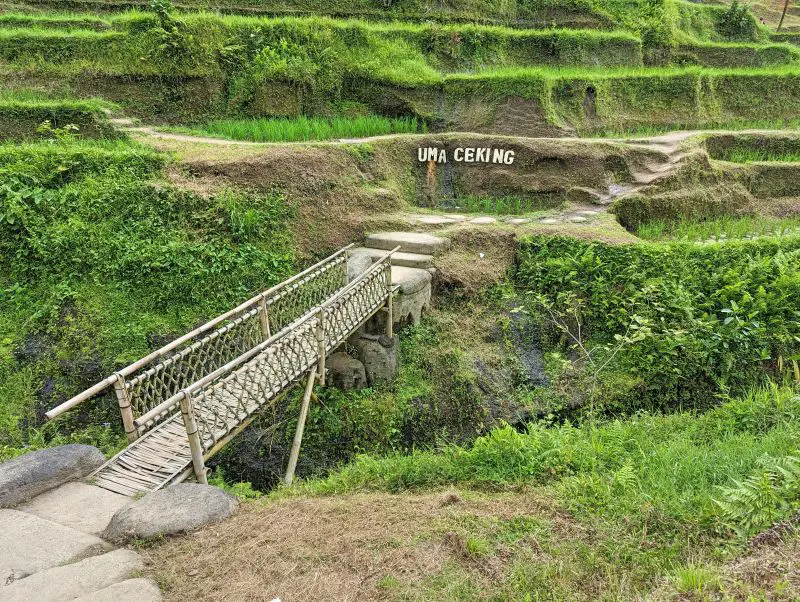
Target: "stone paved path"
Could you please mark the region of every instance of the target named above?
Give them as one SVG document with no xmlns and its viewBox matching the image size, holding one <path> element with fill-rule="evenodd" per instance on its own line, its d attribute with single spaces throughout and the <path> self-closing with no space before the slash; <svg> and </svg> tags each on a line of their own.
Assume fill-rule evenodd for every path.
<svg viewBox="0 0 800 602">
<path fill-rule="evenodd" d="M 142 558 L 132 550 L 118 549 L 99 537 L 116 511 L 132 500 L 81 481 L 66 483 L 14 508 L 0 509 L 0 600 L 25 602 L 36 601 L 86 600 L 124 602 L 150 602 L 162 599 L 158 586 L 150 580 L 137 578 L 137 573 L 144 568 Z"/>
</svg>

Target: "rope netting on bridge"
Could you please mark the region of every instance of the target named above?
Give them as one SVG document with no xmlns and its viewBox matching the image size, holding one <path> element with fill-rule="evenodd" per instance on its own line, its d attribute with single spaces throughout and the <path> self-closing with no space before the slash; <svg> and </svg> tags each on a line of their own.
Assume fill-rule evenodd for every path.
<svg viewBox="0 0 800 602">
<path fill-rule="evenodd" d="M 194 474 L 201 482 L 205 481 L 204 462 L 253 420 L 257 412 L 283 395 L 306 373 L 324 383 L 325 357 L 383 307 L 388 308 L 388 329 L 392 324 L 391 310 L 392 304 L 391 253 L 377 261 L 351 283 L 347 281 L 347 247 L 291 279 L 235 308 L 102 382 L 48 413 L 57 416 L 110 384 L 114 384 L 131 444 L 91 475 L 97 485 L 127 495 L 154 490 Z"/>
</svg>

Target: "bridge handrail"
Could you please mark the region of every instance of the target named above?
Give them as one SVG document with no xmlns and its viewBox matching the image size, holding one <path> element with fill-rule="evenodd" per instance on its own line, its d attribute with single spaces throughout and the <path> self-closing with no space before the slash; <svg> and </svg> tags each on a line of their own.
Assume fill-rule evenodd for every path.
<svg viewBox="0 0 800 602">
<path fill-rule="evenodd" d="M 343 278 L 338 289 L 347 285 L 347 252 L 353 245 L 351 244 L 292 277 L 268 289 L 142 358 L 116 372 L 65 402 L 47 412 L 45 417 L 52 419 L 66 412 L 114 385 L 122 409 L 126 432 L 135 439 L 141 429 L 159 416 L 150 410 L 134 421 L 132 411 L 126 412 L 131 406 L 129 395 L 131 389 L 159 371 L 212 341 L 226 334 L 249 319 L 258 316 L 263 337 L 271 338 L 271 321 L 277 326 L 276 330 L 283 330 L 286 318 L 278 311 L 275 316 L 270 315 L 267 308 L 278 304 L 292 292 L 328 271 L 330 267 L 343 266 Z M 125 379 L 157 361 L 162 362 L 129 380 Z M 217 328 L 210 334 L 179 350 L 182 345 Z M 220 327 L 215 327 L 237 315 L 234 320 Z M 164 402 L 155 407 L 169 409 Z M 172 398 L 181 397 L 173 394 Z M 147 415 L 149 419 L 143 420 Z"/>
<path fill-rule="evenodd" d="M 219 440 L 215 427 L 229 432 L 240 416 L 219 416 L 208 406 L 202 403 L 205 397 L 218 388 L 238 390 L 238 412 L 247 412 L 243 398 L 249 395 L 263 395 L 262 390 L 254 393 L 240 383 L 238 387 L 231 386 L 237 377 L 257 368 L 256 364 L 266 364 L 269 356 L 276 357 L 282 347 L 296 345 L 302 348 L 302 360 L 293 365 L 281 362 L 271 368 L 274 377 L 276 368 L 281 371 L 280 378 L 292 383 L 314 365 L 318 365 L 320 381 L 324 381 L 324 366 L 326 353 L 340 344 L 366 320 L 391 298 L 393 289 L 391 281 L 391 257 L 398 247 L 376 262 L 344 288 L 275 335 L 229 363 L 202 378 L 174 396 L 172 404 L 179 403 L 190 412 L 194 433 L 187 427 L 187 433 L 199 439 L 196 443 L 205 451 L 211 449 Z M 359 295 L 368 295 L 367 302 L 358 307 L 361 313 L 353 313 L 346 303 Z M 330 320 L 337 312 L 343 313 L 338 320 Z M 273 397 L 279 393 L 272 388 Z"/>
</svg>

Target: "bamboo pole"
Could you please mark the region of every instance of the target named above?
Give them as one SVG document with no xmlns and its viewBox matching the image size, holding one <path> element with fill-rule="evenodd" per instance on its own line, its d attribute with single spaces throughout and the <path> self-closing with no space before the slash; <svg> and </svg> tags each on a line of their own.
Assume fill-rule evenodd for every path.
<svg viewBox="0 0 800 602">
<path fill-rule="evenodd" d="M 203 484 L 207 484 L 207 480 L 202 447 L 194 414 L 194 407 L 191 394 L 187 389 L 180 401 L 181 413 L 189 442 L 192 459 L 193 469 L 198 483 Z"/>
<path fill-rule="evenodd" d="M 316 333 L 316 337 L 318 348 L 318 362 L 317 366 L 320 385 L 324 386 L 325 382 L 325 373 L 326 351 L 324 331 L 325 321 L 325 307 L 320 307 L 318 314 L 318 319 Z"/>
<path fill-rule="evenodd" d="M 127 389 L 125 385 L 125 380 L 121 373 L 118 372 L 114 374 L 115 380 L 113 385 L 120 409 L 123 425 L 129 444 L 138 439 L 138 430 L 135 425 L 130 397 Z"/>
<path fill-rule="evenodd" d="M 309 371 L 301 407 L 296 431 L 291 449 L 284 481 L 285 485 L 291 485 L 294 475 L 299 455 L 303 435 L 315 379 L 316 367 L 312 367 Z"/>
<path fill-rule="evenodd" d="M 259 316 L 264 337 L 265 340 L 268 340 L 271 336 L 268 313 L 268 308 L 266 298 L 266 296 L 262 296 L 261 303 L 260 315 Z"/>
<path fill-rule="evenodd" d="M 393 293 L 391 267 L 391 255 L 388 261 L 388 266 L 386 270 L 386 274 L 385 281 L 386 279 L 387 296 L 386 307 L 387 311 L 386 313 L 387 319 L 386 330 L 386 334 L 389 338 L 393 338 Z"/>
</svg>

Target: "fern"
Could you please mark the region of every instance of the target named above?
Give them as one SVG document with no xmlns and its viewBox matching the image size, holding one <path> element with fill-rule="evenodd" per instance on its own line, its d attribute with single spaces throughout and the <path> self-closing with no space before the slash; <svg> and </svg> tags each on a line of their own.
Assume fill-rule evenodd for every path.
<svg viewBox="0 0 800 602">
<path fill-rule="evenodd" d="M 719 506 L 724 523 L 741 537 L 746 538 L 776 522 L 793 510 L 800 507 L 800 455 L 792 455 L 782 458 L 764 457 L 759 462 L 759 468 L 742 481 L 736 481 L 734 487 L 721 488 L 722 500 L 714 500 Z"/>
</svg>

